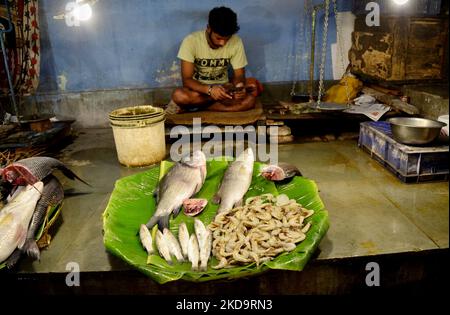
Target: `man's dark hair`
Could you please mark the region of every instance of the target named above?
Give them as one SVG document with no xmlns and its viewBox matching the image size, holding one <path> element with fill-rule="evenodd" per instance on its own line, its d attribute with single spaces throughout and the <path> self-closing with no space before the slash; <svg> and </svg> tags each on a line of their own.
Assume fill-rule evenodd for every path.
<svg viewBox="0 0 450 315">
<path fill-rule="evenodd" d="M 213 31 L 221 36 L 227 37 L 232 35 L 238 32 L 240 28 L 237 22 L 237 16 L 235 12 L 228 8 L 223 6 L 221 7 L 216 7 L 212 9 L 209 13 L 208 22 L 209 26 Z"/>
</svg>

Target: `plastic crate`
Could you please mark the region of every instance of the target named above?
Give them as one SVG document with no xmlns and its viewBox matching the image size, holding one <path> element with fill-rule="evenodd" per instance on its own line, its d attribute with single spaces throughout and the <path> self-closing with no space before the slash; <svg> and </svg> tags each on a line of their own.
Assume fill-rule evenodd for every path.
<svg viewBox="0 0 450 315">
<path fill-rule="evenodd" d="M 379 162 L 404 182 L 418 182 L 429 181 L 448 180 L 449 170 L 449 148 L 448 144 L 436 143 L 429 146 L 410 146 L 402 144 L 393 139 L 389 122 L 379 121 L 381 122 L 364 122 L 360 124 L 360 129 L 358 145 L 369 153 L 373 158 Z"/>
</svg>

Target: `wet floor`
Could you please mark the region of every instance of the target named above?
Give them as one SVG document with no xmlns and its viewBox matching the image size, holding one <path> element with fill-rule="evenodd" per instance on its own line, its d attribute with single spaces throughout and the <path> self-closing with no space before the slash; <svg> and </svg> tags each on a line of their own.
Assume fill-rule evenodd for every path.
<svg viewBox="0 0 450 315">
<path fill-rule="evenodd" d="M 449 242 L 449 187 L 448 182 L 405 184 L 384 168 L 358 147 L 356 139 L 339 141 L 288 144 L 279 146 L 279 160 L 295 164 L 305 176 L 315 181 L 320 189 L 320 196 L 329 212 L 330 227 L 319 247 L 318 261 L 334 259 L 396 253 L 405 253 L 448 248 Z M 116 180 L 122 177 L 146 170 L 147 168 L 134 169 L 123 167 L 118 163 L 111 129 L 87 129 L 82 131 L 76 140 L 61 152 L 60 158 L 81 177 L 91 183 L 92 187 L 86 186 L 79 182 L 74 182 L 58 174 L 67 192 L 61 216 L 54 230 L 50 247 L 42 252 L 40 262 L 31 262 L 27 259 L 20 261 L 19 272 L 55 273 L 67 271 L 67 263 L 77 262 L 82 272 L 121 270 L 133 269 L 120 259 L 106 252 L 103 244 L 102 225 L 102 214 L 105 209 Z"/>
</svg>

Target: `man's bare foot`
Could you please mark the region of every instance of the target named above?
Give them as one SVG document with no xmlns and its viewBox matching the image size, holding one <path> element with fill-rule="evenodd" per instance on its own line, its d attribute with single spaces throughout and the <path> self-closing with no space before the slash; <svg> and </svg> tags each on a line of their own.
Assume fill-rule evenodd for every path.
<svg viewBox="0 0 450 315">
<path fill-rule="evenodd" d="M 169 115 L 178 114 L 184 112 L 172 99 L 167 105 L 165 111 L 165 113 Z"/>
</svg>

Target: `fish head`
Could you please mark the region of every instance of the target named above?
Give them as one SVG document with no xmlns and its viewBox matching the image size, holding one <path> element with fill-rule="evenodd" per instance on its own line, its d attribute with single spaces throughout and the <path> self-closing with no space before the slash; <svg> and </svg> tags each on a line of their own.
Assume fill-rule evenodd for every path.
<svg viewBox="0 0 450 315">
<path fill-rule="evenodd" d="M 199 150 L 195 151 L 192 154 L 182 158 L 181 162 L 191 167 L 205 167 L 206 165 L 206 158 L 203 152 Z"/>
<path fill-rule="evenodd" d="M 9 168 L 4 168 L 6 169 L 2 169 L 1 174 L 3 180 L 6 181 L 10 183 L 14 182 L 19 176 L 19 174 L 13 170 Z"/>
<path fill-rule="evenodd" d="M 15 185 L 25 186 L 29 184 L 35 184 L 38 180 L 29 170 L 29 169 L 19 164 L 13 163 L 3 169 L 1 175 L 4 180 L 9 182 Z"/>
<path fill-rule="evenodd" d="M 265 178 L 269 180 L 276 181 L 282 180 L 285 178 L 285 174 L 282 168 L 276 165 L 267 165 L 269 166 L 265 166 L 261 171 L 261 175 Z"/>
</svg>

